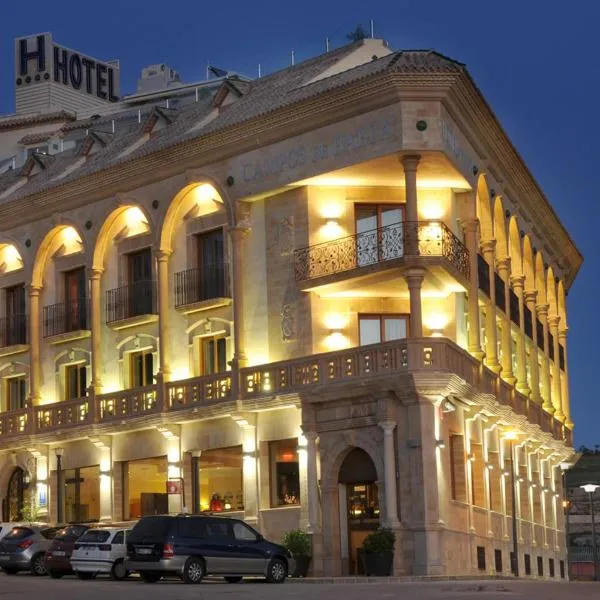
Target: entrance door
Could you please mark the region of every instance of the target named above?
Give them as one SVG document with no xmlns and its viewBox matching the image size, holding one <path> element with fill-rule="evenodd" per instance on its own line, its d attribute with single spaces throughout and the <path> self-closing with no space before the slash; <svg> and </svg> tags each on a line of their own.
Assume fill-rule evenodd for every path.
<svg viewBox="0 0 600 600">
<path fill-rule="evenodd" d="M 379 528 L 380 522 L 379 494 L 376 469 L 369 455 L 363 450 L 355 447 L 346 457 L 340 468 L 339 483 L 345 485 L 346 499 L 345 514 L 340 516 L 340 534 L 346 538 L 341 540 L 341 548 L 347 548 L 347 556 L 342 556 L 342 562 L 344 573 L 353 575 L 362 573 L 362 566 L 359 559 L 358 552 L 363 541 L 369 533 Z"/>
<path fill-rule="evenodd" d="M 17 466 L 14 470 L 9 480 L 7 494 L 7 522 L 15 522 L 20 521 L 23 517 L 23 509 L 27 494 L 25 492 L 25 485 L 24 470 Z"/>
</svg>

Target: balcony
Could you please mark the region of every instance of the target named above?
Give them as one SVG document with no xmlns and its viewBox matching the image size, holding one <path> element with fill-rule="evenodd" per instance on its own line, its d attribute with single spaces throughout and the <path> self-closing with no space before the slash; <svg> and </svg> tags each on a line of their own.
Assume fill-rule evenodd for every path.
<svg viewBox="0 0 600 600">
<path fill-rule="evenodd" d="M 39 433 L 46 431 L 53 432 L 58 428 L 62 429 L 75 426 L 87 424 L 92 422 L 89 398 L 84 397 L 48 405 L 35 407 L 35 421 L 36 431 Z"/>
<path fill-rule="evenodd" d="M 158 320 L 157 295 L 157 288 L 156 281 L 150 280 L 136 282 L 128 285 L 106 291 L 106 323 L 115 329 L 120 329 Z"/>
<path fill-rule="evenodd" d="M 4 356 L 22 351 L 26 349 L 27 339 L 27 315 L 23 314 L 6 316 L 0 320 L 0 356 Z"/>
<path fill-rule="evenodd" d="M 469 277 L 469 254 L 467 249 L 445 224 L 436 221 L 392 223 L 380 228 L 296 250 L 294 254 L 295 279 L 299 282 L 312 282 L 320 279 L 324 283 L 340 279 L 340 273 L 344 278 L 360 276 L 364 273 L 402 266 L 433 266 L 440 265 L 466 285 Z M 420 259 L 415 263 L 414 258 Z"/>
<path fill-rule="evenodd" d="M 160 408 L 158 403 L 156 386 L 152 385 L 143 387 L 123 390 L 109 394 L 104 394 L 97 397 L 97 409 L 96 422 L 101 423 L 113 421 L 120 421 L 126 418 L 133 418 L 160 412 Z"/>
<path fill-rule="evenodd" d="M 64 303 L 59 303 L 43 307 L 43 334 L 44 338 L 50 338 L 51 343 L 59 343 L 90 336 L 90 333 L 87 322 L 87 298 L 80 298 Z"/>
<path fill-rule="evenodd" d="M 188 313 L 229 305 L 231 301 L 231 293 L 228 263 L 221 262 L 210 265 L 205 265 L 201 268 L 195 268 L 176 273 L 174 282 L 175 302 L 175 308 L 181 312 Z"/>
</svg>

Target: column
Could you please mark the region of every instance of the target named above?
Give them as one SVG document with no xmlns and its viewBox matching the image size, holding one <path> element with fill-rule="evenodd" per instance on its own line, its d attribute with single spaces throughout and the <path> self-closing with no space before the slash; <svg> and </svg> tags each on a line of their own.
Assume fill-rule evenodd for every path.
<svg viewBox="0 0 600 600">
<path fill-rule="evenodd" d="M 539 305 L 536 307 L 537 315 L 543 327 L 543 350 L 544 354 L 542 367 L 541 380 L 541 391 L 543 398 L 543 409 L 551 414 L 555 413 L 551 398 L 550 381 L 550 359 L 548 321 L 548 305 Z"/>
<path fill-rule="evenodd" d="M 113 473 L 112 450 L 112 438 L 109 436 L 103 436 L 100 438 L 95 438 L 91 440 L 98 449 L 100 457 L 99 461 L 100 481 L 99 497 L 100 519 L 101 522 L 111 522 L 113 518 Z"/>
<path fill-rule="evenodd" d="M 162 381 L 167 383 L 170 379 L 170 351 L 169 328 L 169 276 L 168 272 L 169 258 L 172 252 L 160 251 L 157 253 L 158 269 L 158 299 L 159 321 L 159 352 L 160 364 L 159 371 L 162 376 Z"/>
<path fill-rule="evenodd" d="M 247 357 L 245 351 L 244 310 L 244 293 L 243 280 L 244 264 L 243 241 L 249 230 L 246 228 L 238 225 L 229 229 L 232 248 L 232 266 L 233 300 L 234 330 L 234 343 L 233 368 L 238 369 L 243 368 L 247 363 Z"/>
<path fill-rule="evenodd" d="M 512 369 L 512 346 L 511 329 L 510 312 L 509 283 L 511 264 L 510 256 L 496 261 L 496 266 L 499 275 L 505 284 L 505 308 L 502 325 L 502 339 L 500 340 L 501 348 L 501 371 L 503 379 L 513 383 L 514 381 L 514 375 Z"/>
<path fill-rule="evenodd" d="M 307 529 L 307 533 L 318 533 L 321 529 L 319 515 L 318 473 L 317 464 L 317 443 L 318 434 L 313 431 L 307 431 L 303 434 L 306 439 L 306 447 L 307 461 L 306 465 L 307 485 L 308 522 Z M 302 497 L 300 501 L 304 502 Z"/>
<path fill-rule="evenodd" d="M 479 295 L 478 268 L 477 236 L 479 224 L 478 219 L 468 219 L 462 223 L 465 236 L 466 245 L 469 251 L 470 279 L 470 288 L 468 298 L 468 351 L 479 360 L 483 360 L 484 354 L 481 346 L 480 329 Z"/>
<path fill-rule="evenodd" d="M 519 308 L 519 315 L 520 331 L 517 340 L 517 362 L 518 369 L 516 386 L 518 391 L 525 395 L 529 395 L 530 391 L 527 379 L 527 369 L 526 346 L 524 323 L 524 285 L 525 277 L 522 275 L 511 277 L 511 281 L 514 291 L 518 298 Z"/>
<path fill-rule="evenodd" d="M 487 345 L 485 349 L 486 355 L 486 366 L 496 373 L 500 372 L 500 365 L 498 361 L 497 344 L 496 311 L 496 300 L 494 259 L 495 251 L 495 240 L 489 240 L 481 243 L 481 250 L 489 268 L 490 292 L 490 297 L 486 313 L 486 325 L 485 325 L 487 340 Z"/>
<path fill-rule="evenodd" d="M 244 521 L 255 527 L 259 527 L 259 497 L 258 488 L 259 484 L 258 471 L 258 445 L 256 437 L 256 425 L 249 423 L 247 419 L 242 419 L 237 421 L 242 430 L 243 468 Z"/>
<path fill-rule="evenodd" d="M 406 205 L 406 220 L 408 228 L 408 233 L 406 241 L 406 250 L 408 255 L 418 255 L 418 215 L 417 192 L 417 171 L 421 156 L 417 155 L 406 155 L 401 158 L 404 170 L 405 183 Z"/>
<path fill-rule="evenodd" d="M 554 417 L 563 423 L 565 416 L 562 406 L 560 374 L 559 345 L 559 339 L 558 328 L 560 320 L 559 316 L 555 315 L 548 318 L 548 325 L 553 338 L 554 359 L 552 362 L 552 389 L 552 402 L 555 409 Z"/>
<path fill-rule="evenodd" d="M 574 425 L 570 417 L 570 404 L 569 391 L 568 368 L 567 345 L 567 336 L 568 328 L 563 325 L 558 334 L 560 344 L 563 348 L 564 358 L 564 368 L 561 389 L 562 408 L 565 416 L 565 426 L 570 429 L 572 429 Z"/>
<path fill-rule="evenodd" d="M 102 361 L 101 342 L 102 333 L 101 312 L 101 278 L 103 271 L 102 269 L 92 269 L 90 279 L 90 285 L 91 291 L 90 295 L 91 321 L 91 332 L 92 352 L 91 356 L 92 378 L 91 384 L 95 395 L 102 392 L 101 372 Z"/>
<path fill-rule="evenodd" d="M 538 362 L 538 344 L 536 320 L 536 309 L 537 291 L 533 290 L 524 292 L 526 306 L 531 311 L 532 325 L 532 350 L 530 358 L 531 388 L 531 399 L 537 403 L 542 403 L 542 398 L 540 392 L 540 376 Z"/>
<path fill-rule="evenodd" d="M 385 502 L 385 517 L 388 527 L 393 528 L 399 526 L 398 515 L 395 453 L 394 434 L 396 424 L 393 420 L 379 423 L 384 435 L 384 472 L 385 480 L 384 484 Z"/>
<path fill-rule="evenodd" d="M 422 318 L 421 289 L 425 273 L 425 269 L 415 268 L 411 268 L 405 274 L 405 278 L 407 282 L 409 290 L 410 313 L 409 334 L 409 338 L 423 338 Z"/>
<path fill-rule="evenodd" d="M 31 360 L 31 364 L 30 371 L 31 375 L 30 388 L 30 403 L 33 405 L 38 405 L 41 397 L 40 391 L 41 381 L 41 368 L 40 345 L 41 341 L 40 328 L 40 297 L 41 287 L 29 285 L 29 310 L 30 326 L 29 337 Z"/>
</svg>

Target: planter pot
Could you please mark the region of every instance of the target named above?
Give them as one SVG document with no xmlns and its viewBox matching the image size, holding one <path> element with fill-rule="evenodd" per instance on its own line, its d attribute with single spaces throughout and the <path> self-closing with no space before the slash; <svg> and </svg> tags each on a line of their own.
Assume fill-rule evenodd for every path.
<svg viewBox="0 0 600 600">
<path fill-rule="evenodd" d="M 310 565 L 311 557 L 304 555 L 298 555 L 294 557 L 295 561 L 295 568 L 291 575 L 293 577 L 301 578 L 307 577 Z"/>
<path fill-rule="evenodd" d="M 379 554 L 360 552 L 360 558 L 365 575 L 370 576 L 390 576 L 392 571 L 393 561 L 393 553 Z"/>
</svg>

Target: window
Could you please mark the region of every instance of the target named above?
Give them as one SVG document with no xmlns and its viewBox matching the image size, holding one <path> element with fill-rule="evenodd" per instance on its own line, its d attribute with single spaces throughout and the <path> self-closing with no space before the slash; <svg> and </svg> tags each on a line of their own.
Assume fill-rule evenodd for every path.
<svg viewBox="0 0 600 600">
<path fill-rule="evenodd" d="M 197 261 L 199 273 L 198 282 L 198 300 L 203 300 L 207 299 L 227 296 L 225 283 L 226 279 L 224 253 L 223 230 L 218 229 L 197 236 Z"/>
<path fill-rule="evenodd" d="M 8 346 L 26 343 L 26 297 L 24 283 L 5 289 L 5 317 L 4 326 L 0 332 L 2 346 Z"/>
<path fill-rule="evenodd" d="M 130 387 L 133 388 L 153 385 L 153 354 L 151 349 L 130 353 Z"/>
<path fill-rule="evenodd" d="M 543 576 L 543 570 L 544 572 L 543 565 L 543 557 L 539 556 L 537 558 L 537 564 L 538 576 Z"/>
<path fill-rule="evenodd" d="M 25 406 L 27 395 L 27 381 L 25 376 L 14 377 L 6 378 L 5 383 L 6 405 L 6 410 L 10 411 L 23 409 Z"/>
<path fill-rule="evenodd" d="M 495 563 L 495 569 L 497 573 L 501 573 L 503 571 L 502 550 L 498 549 L 495 549 L 494 553 Z"/>
<path fill-rule="evenodd" d="M 560 560 L 559 564 L 560 572 L 560 577 L 561 579 L 565 579 L 565 564 L 564 560 Z"/>
<path fill-rule="evenodd" d="M 84 266 L 64 273 L 64 291 L 65 309 L 64 313 L 65 317 L 65 331 L 73 331 L 86 329 L 87 325 L 86 323 L 87 285 Z"/>
<path fill-rule="evenodd" d="M 486 562 L 485 547 L 481 546 L 477 546 L 477 565 L 479 570 L 481 570 L 485 571 L 486 567 Z"/>
<path fill-rule="evenodd" d="M 483 457 L 483 448 L 481 444 L 477 443 L 471 443 L 471 452 L 473 460 L 470 461 L 470 465 L 472 478 L 472 502 L 474 506 L 485 507 L 485 483 Z"/>
<path fill-rule="evenodd" d="M 245 524 L 241 522 L 233 522 L 233 534 L 235 539 L 241 541 L 250 541 L 254 542 L 257 541 L 257 534 Z"/>
<path fill-rule="evenodd" d="M 227 368 L 226 339 L 224 335 L 200 338 L 200 375 L 207 375 L 224 372 Z"/>
<path fill-rule="evenodd" d="M 242 446 L 217 449 L 203 451 L 198 461 L 198 479 L 200 503 L 200 510 L 213 512 L 240 511 L 244 509 L 243 490 L 243 459 Z"/>
<path fill-rule="evenodd" d="M 526 554 L 524 555 L 525 573 L 527 575 L 531 575 L 531 559 L 530 554 Z"/>
<path fill-rule="evenodd" d="M 359 345 L 365 345 L 378 343 L 407 338 L 408 317 L 401 315 L 372 315 L 364 314 L 359 316 Z"/>
<path fill-rule="evenodd" d="M 154 288 L 152 272 L 152 256 L 150 247 L 145 249 L 131 253 L 127 255 L 128 280 L 129 287 L 128 290 L 129 316 L 134 316 L 154 313 Z"/>
<path fill-rule="evenodd" d="M 272 506 L 296 505 L 300 503 L 299 474 L 299 467 L 297 447 L 297 440 L 293 437 L 292 439 L 270 442 L 271 482 L 271 500 Z"/>
<path fill-rule="evenodd" d="M 549 558 L 549 576 L 552 578 L 556 577 L 555 576 L 555 563 L 553 558 Z"/>
<path fill-rule="evenodd" d="M 67 522 L 78 522 L 96 520 L 100 518 L 100 475 L 99 466 L 86 467 L 66 470 L 64 472 L 64 495 L 65 517 Z"/>
<path fill-rule="evenodd" d="M 187 518 L 183 519 L 178 519 L 177 526 L 178 535 L 189 538 L 200 539 L 206 537 L 206 530 L 204 520 L 200 518 Z"/>
<path fill-rule="evenodd" d="M 110 532 L 104 530 L 96 529 L 90 529 L 84 533 L 84 534 L 79 540 L 80 542 L 95 543 L 103 543 L 107 541 L 110 535 Z"/>
<path fill-rule="evenodd" d="M 112 544 L 116 544 L 121 545 L 125 543 L 125 535 L 123 531 L 118 531 L 120 532 L 117 532 L 112 541 Z"/>
<path fill-rule="evenodd" d="M 77 399 L 85 397 L 87 392 L 87 369 L 85 364 L 77 364 L 75 365 L 68 365 L 65 369 L 65 400 Z"/>
<path fill-rule="evenodd" d="M 208 520 L 206 523 L 206 533 L 207 537 L 231 538 L 230 523 L 222 521 Z"/>
<path fill-rule="evenodd" d="M 466 486 L 465 461 L 464 442 L 464 436 L 457 434 L 451 434 L 449 440 L 451 480 L 452 499 L 457 501 L 466 502 L 467 497 Z"/>
<path fill-rule="evenodd" d="M 125 498 L 125 519 L 136 519 L 142 516 L 167 514 L 169 511 L 166 490 L 168 467 L 166 456 L 131 461 L 127 462 L 124 476 L 126 493 Z M 152 525 L 156 527 L 167 527 L 163 522 Z"/>
<path fill-rule="evenodd" d="M 369 204 L 356 204 L 355 209 L 355 216 L 357 259 L 358 267 L 403 256 L 404 250 L 403 206 L 396 204 L 389 205 Z"/>
</svg>

